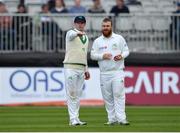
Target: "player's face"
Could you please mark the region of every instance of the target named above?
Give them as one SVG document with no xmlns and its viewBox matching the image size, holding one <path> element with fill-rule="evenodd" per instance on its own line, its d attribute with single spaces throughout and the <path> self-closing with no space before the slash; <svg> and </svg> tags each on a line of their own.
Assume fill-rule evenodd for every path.
<svg viewBox="0 0 180 133">
<path fill-rule="evenodd" d="M 102 34 L 106 37 L 107 37 L 111 36 L 112 32 L 112 26 L 111 22 L 103 22 L 102 25 Z"/>
<path fill-rule="evenodd" d="M 84 31 L 85 26 L 86 24 L 82 22 L 77 22 L 79 23 L 75 23 L 75 28 L 80 31 Z"/>
</svg>

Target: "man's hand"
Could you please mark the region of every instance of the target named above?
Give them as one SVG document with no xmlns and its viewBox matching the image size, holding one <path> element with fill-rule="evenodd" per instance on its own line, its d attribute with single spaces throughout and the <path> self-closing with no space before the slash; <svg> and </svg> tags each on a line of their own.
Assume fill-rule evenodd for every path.
<svg viewBox="0 0 180 133">
<path fill-rule="evenodd" d="M 85 80 L 89 80 L 90 78 L 90 74 L 87 70 L 85 73 Z"/>
<path fill-rule="evenodd" d="M 119 55 L 114 56 L 114 61 L 118 61 L 122 59 L 122 57 L 119 53 Z"/>
<path fill-rule="evenodd" d="M 103 59 L 108 60 L 110 60 L 112 58 L 112 54 L 110 53 L 106 53 L 103 55 Z"/>
<path fill-rule="evenodd" d="M 85 35 L 85 33 L 80 31 L 78 33 L 77 31 L 77 36 L 81 37 L 81 36 Z"/>
</svg>

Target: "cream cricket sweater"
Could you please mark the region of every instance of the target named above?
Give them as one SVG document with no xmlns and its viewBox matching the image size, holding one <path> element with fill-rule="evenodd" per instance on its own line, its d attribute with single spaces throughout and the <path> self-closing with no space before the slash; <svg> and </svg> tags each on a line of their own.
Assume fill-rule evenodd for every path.
<svg viewBox="0 0 180 133">
<path fill-rule="evenodd" d="M 77 34 L 78 30 L 76 29 L 72 30 L 69 30 L 66 35 L 66 51 L 65 58 L 63 62 L 64 63 L 64 67 L 67 68 L 78 69 L 85 70 L 87 66 L 87 57 L 88 45 L 89 41 L 87 35 L 83 35 L 82 37 L 77 36 Z"/>
</svg>

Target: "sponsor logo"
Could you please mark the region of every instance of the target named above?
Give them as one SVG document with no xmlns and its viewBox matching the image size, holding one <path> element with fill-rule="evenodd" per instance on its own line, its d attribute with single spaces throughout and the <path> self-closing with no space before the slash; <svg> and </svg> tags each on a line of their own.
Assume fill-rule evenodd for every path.
<svg viewBox="0 0 180 133">
<path fill-rule="evenodd" d="M 27 72 L 29 71 L 21 70 L 16 70 L 18 71 L 14 71 L 10 76 L 9 80 L 10 86 L 14 91 L 19 92 L 25 92 L 29 90 L 36 92 L 41 91 L 42 93 L 42 89 L 45 92 L 58 92 L 63 90 L 64 86 L 63 81 L 59 78 L 62 74 L 64 72 L 60 71 L 52 71 L 49 73 L 43 70 L 38 70 L 33 73 Z"/>
<path fill-rule="evenodd" d="M 107 46 L 102 46 L 104 47 L 99 47 L 99 50 L 102 50 L 107 49 Z"/>
<path fill-rule="evenodd" d="M 113 44 L 112 46 L 112 50 L 117 50 L 118 48 L 117 44 Z"/>
<path fill-rule="evenodd" d="M 135 75 L 136 74 L 131 71 L 127 71 L 125 72 L 126 84 L 126 93 L 131 93 L 138 94 L 142 92 L 143 91 L 148 94 L 170 94 L 168 93 L 176 94 L 180 94 L 180 90 L 179 85 L 180 85 L 180 81 L 178 73 L 174 72 L 166 71 L 165 72 L 161 71 L 155 71 L 152 73 L 150 73 L 146 71 L 140 71 L 139 73 Z"/>
</svg>

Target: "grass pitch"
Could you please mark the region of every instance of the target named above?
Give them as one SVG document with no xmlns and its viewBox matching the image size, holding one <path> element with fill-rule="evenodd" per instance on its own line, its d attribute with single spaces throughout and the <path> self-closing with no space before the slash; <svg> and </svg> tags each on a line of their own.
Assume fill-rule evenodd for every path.
<svg viewBox="0 0 180 133">
<path fill-rule="evenodd" d="M 40 132 L 38 131 L 45 132 L 75 132 L 73 131 L 80 132 L 122 132 L 142 132 L 146 132 L 146 131 L 150 132 L 154 131 L 155 132 L 163 132 L 180 131 L 180 107 L 176 106 L 172 107 L 157 107 L 151 106 L 147 107 L 143 106 L 137 107 L 139 106 L 126 106 L 126 112 L 131 125 L 127 126 L 116 125 L 114 126 L 106 126 L 103 124 L 107 121 L 105 109 L 104 107 L 81 107 L 80 112 L 80 116 L 81 120 L 87 121 L 89 125 L 83 126 L 71 127 L 68 125 L 68 121 L 67 108 L 65 107 L 43 107 L 27 106 L 25 107 L 0 107 L 0 132 L 6 132 L 11 131 L 16 132 L 25 131 L 23 132 L 29 131 L 33 132 L 35 131 Z"/>
</svg>

